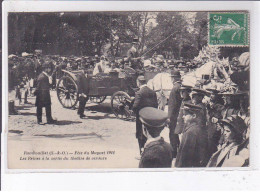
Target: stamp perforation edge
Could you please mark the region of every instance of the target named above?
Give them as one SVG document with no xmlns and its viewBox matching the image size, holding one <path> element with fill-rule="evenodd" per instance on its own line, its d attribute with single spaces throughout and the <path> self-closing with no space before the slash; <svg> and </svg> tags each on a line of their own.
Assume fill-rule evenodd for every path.
<svg viewBox="0 0 260 194">
<path fill-rule="evenodd" d="M 232 11 L 209 11 L 208 14 L 208 22 L 207 28 L 208 26 L 208 41 L 207 45 L 213 47 L 250 47 L 250 11 L 248 10 L 241 10 L 239 11 L 236 10 Z M 214 45 L 209 43 L 210 37 L 210 14 L 214 14 L 212 13 L 219 14 L 226 14 L 224 13 L 233 14 L 233 13 L 240 14 L 246 14 L 247 24 L 247 44 L 245 45 L 226 44 L 218 44 Z"/>
</svg>

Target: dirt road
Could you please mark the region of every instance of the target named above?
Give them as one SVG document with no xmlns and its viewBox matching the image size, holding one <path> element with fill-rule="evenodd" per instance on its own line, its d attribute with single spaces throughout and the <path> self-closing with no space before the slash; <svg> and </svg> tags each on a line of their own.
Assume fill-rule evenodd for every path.
<svg viewBox="0 0 260 194">
<path fill-rule="evenodd" d="M 16 100 L 16 108 L 20 114 L 16 115 L 10 115 L 8 121 L 8 164 L 10 168 L 99 168 L 137 168 L 139 161 L 135 158 L 139 155 L 138 144 L 135 135 L 135 122 L 131 121 L 126 121 L 118 119 L 114 116 L 111 110 L 109 97 L 101 104 L 87 104 L 85 113 L 87 117 L 80 120 L 76 110 L 66 109 L 59 103 L 55 91 L 51 91 L 52 103 L 52 115 L 59 121 L 55 124 L 38 125 L 36 121 L 36 108 L 34 105 L 35 97 L 28 97 L 29 104 L 22 104 L 20 106 Z M 25 156 L 25 151 L 29 153 L 34 151 L 37 152 L 44 151 L 49 153 L 54 151 L 53 160 L 38 161 L 33 159 L 28 160 L 28 156 Z M 168 130 L 166 127 L 162 135 L 168 143 Z M 66 161 L 57 161 L 59 156 L 70 158 Z M 42 122 L 46 122 L 44 113 Z M 86 159 L 77 158 L 83 155 Z M 86 157 L 91 157 L 87 162 Z M 96 159 L 93 157 L 101 157 Z M 96 154 L 97 151 L 101 154 Z"/>
</svg>

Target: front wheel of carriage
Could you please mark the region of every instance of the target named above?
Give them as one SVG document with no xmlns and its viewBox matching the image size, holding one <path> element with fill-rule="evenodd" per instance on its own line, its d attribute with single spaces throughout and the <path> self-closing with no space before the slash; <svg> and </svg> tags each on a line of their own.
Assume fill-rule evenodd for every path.
<svg viewBox="0 0 260 194">
<path fill-rule="evenodd" d="M 131 100 L 130 96 L 125 92 L 121 91 L 117 91 L 119 92 L 114 93 L 112 97 L 111 98 L 111 107 L 113 112 L 116 117 L 120 119 L 127 120 L 131 118 L 132 116 L 132 111 L 130 110 Z"/>
<path fill-rule="evenodd" d="M 66 108 L 73 108 L 77 105 L 79 96 L 78 95 L 78 87 L 74 79 L 69 76 L 63 76 L 59 81 L 57 85 L 57 96 L 59 101 L 65 109 Z"/>
</svg>

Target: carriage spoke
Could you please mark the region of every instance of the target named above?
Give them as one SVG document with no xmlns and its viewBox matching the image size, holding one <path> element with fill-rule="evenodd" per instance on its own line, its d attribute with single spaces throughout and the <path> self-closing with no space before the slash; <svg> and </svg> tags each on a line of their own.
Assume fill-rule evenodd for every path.
<svg viewBox="0 0 260 194">
<path fill-rule="evenodd" d="M 65 89 L 61 88 L 63 87 L 58 87 L 59 92 L 61 92 L 65 93 Z"/>
<path fill-rule="evenodd" d="M 72 103 L 71 98 L 69 98 L 70 106 L 72 106 Z"/>
</svg>

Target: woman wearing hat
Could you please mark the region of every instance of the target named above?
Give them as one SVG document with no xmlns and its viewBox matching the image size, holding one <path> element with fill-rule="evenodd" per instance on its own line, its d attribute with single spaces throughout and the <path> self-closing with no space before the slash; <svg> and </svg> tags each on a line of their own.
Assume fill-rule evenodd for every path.
<svg viewBox="0 0 260 194">
<path fill-rule="evenodd" d="M 243 139 L 243 134 L 246 128 L 246 126 L 241 118 L 236 115 L 232 115 L 232 116 L 225 118 L 227 119 L 222 119 L 220 122 L 223 127 L 224 130 L 223 135 L 224 139 L 224 143 L 218 151 L 213 154 L 207 166 L 208 167 L 221 167 L 225 166 L 240 167 L 240 164 L 235 164 L 235 160 L 233 163 L 230 163 L 230 160 L 234 160 L 232 159 L 237 155 L 239 146 L 242 143 Z M 239 163 L 243 163 L 244 162 L 239 161 Z"/>
</svg>

